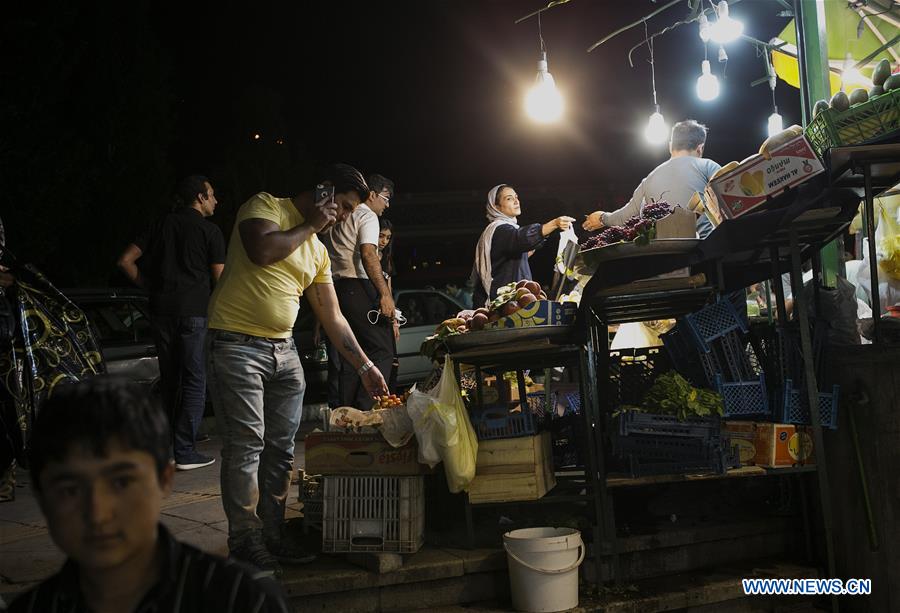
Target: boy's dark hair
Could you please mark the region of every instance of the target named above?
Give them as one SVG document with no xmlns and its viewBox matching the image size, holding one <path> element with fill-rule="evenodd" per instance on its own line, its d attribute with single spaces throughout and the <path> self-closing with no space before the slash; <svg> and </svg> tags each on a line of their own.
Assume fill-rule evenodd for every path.
<svg viewBox="0 0 900 613">
<path fill-rule="evenodd" d="M 393 225 L 390 220 L 384 217 L 379 217 L 379 231 L 387 230 L 391 230 L 391 237 L 387 245 L 381 252 L 381 264 L 383 272 L 389 277 L 393 277 L 395 274 L 395 268 L 392 254 L 393 250 L 394 237 L 393 234 Z"/>
<path fill-rule="evenodd" d="M 674 151 L 691 151 L 695 149 L 706 142 L 708 128 L 695 120 L 690 119 L 676 123 L 672 128 L 671 143 L 671 149 Z"/>
<path fill-rule="evenodd" d="M 178 184 L 175 191 L 174 198 L 176 208 L 192 206 L 195 200 L 199 200 L 199 195 L 207 195 L 207 190 L 206 183 L 209 183 L 209 179 L 201 175 L 191 175 L 181 180 Z"/>
<path fill-rule="evenodd" d="M 370 189 L 363 176 L 357 169 L 347 164 L 337 163 L 327 168 L 320 183 L 334 185 L 336 193 L 356 192 L 362 202 L 369 198 Z"/>
<path fill-rule="evenodd" d="M 393 181 L 379 174 L 370 174 L 367 178 L 367 182 L 371 191 L 375 192 L 376 194 L 380 194 L 382 191 L 387 190 L 391 199 L 394 195 L 394 190 L 395 186 Z"/>
<path fill-rule="evenodd" d="M 42 406 L 34 423 L 29 446 L 29 457 L 32 482 L 37 491 L 41 489 L 40 475 L 50 461 L 64 461 L 74 444 L 82 444 L 100 458 L 105 456 L 112 440 L 128 449 L 145 451 L 153 457 L 159 474 L 172 460 L 171 437 L 167 418 L 160 406 L 154 401 L 146 388 L 118 377 L 98 376 L 79 382 L 59 385 Z"/>
</svg>

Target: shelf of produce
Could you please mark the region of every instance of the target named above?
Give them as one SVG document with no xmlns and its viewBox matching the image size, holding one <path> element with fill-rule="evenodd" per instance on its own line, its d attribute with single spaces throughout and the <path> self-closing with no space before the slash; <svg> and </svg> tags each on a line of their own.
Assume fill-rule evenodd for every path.
<svg viewBox="0 0 900 613">
<path fill-rule="evenodd" d="M 610 474 L 607 478 L 607 487 L 611 488 L 622 487 L 633 487 L 658 484 L 743 478 L 791 475 L 801 473 L 809 473 L 817 471 L 815 464 L 802 466 L 779 468 L 769 468 L 758 466 L 745 466 L 729 470 L 724 474 L 705 473 L 701 474 L 684 474 L 658 475 L 635 478 Z"/>
</svg>

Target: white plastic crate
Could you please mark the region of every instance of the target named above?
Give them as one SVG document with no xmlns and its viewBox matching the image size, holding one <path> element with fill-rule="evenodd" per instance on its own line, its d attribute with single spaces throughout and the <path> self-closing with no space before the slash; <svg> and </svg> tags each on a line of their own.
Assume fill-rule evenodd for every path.
<svg viewBox="0 0 900 613">
<path fill-rule="evenodd" d="M 324 507 L 322 551 L 335 553 L 358 552 L 376 552 L 415 553 L 424 543 L 424 478 L 420 476 L 403 477 L 393 476 L 365 476 L 355 477 L 325 476 L 324 481 Z"/>
</svg>

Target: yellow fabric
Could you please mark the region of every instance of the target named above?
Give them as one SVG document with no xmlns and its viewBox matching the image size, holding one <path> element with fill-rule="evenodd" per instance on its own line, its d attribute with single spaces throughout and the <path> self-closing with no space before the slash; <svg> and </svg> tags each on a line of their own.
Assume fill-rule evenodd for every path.
<svg viewBox="0 0 900 613">
<path fill-rule="evenodd" d="M 242 205 L 238 213 L 230 241 L 223 273 L 210 299 L 208 327 L 263 337 L 290 338 L 299 307 L 299 298 L 312 283 L 332 283 L 330 261 L 324 246 L 314 234 L 285 259 L 262 268 L 251 262 L 243 246 L 238 228 L 242 221 L 253 218 L 265 219 L 276 223 L 283 232 L 303 223 L 304 219 L 289 198 L 277 198 L 265 192 L 255 195 Z"/>
</svg>

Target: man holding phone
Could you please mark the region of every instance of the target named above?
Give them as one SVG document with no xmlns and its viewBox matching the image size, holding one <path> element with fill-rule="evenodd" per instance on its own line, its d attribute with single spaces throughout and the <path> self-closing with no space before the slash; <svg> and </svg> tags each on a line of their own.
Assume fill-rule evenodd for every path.
<svg viewBox="0 0 900 613">
<path fill-rule="evenodd" d="M 301 563 L 314 558 L 282 535 L 284 507 L 289 487 L 294 454 L 294 438 L 300 424 L 305 378 L 291 333 L 304 292 L 330 340 L 354 370 L 369 395 L 388 393 L 383 375 L 361 348 L 339 308 L 332 282 L 330 257 L 316 235 L 336 222 L 345 220 L 371 191 L 360 173 L 350 165 L 338 164 L 329 168 L 315 190 L 304 191 L 293 198 L 280 198 L 261 192 L 243 204 L 238 212 L 223 273 L 212 296 L 209 309 L 208 372 L 211 394 L 223 437 L 221 484 L 223 504 L 229 524 L 229 548 L 232 556 L 255 566 L 280 573 L 279 561 Z"/>
<path fill-rule="evenodd" d="M 341 310 L 366 353 L 381 371 L 390 373 L 394 356 L 393 323 L 395 308 L 393 297 L 382 270 L 378 253 L 379 217 L 385 212 L 394 193 L 394 182 L 380 175 L 374 173 L 368 177 L 369 192 L 365 201 L 345 220 L 330 227 L 320 234 L 331 258 L 335 289 Z M 339 405 L 368 410 L 374 405 L 372 399 L 360 385 L 352 364 L 342 357 L 339 361 L 338 391 Z M 329 363 L 329 385 L 334 377 L 335 349 L 332 345 Z"/>
</svg>

